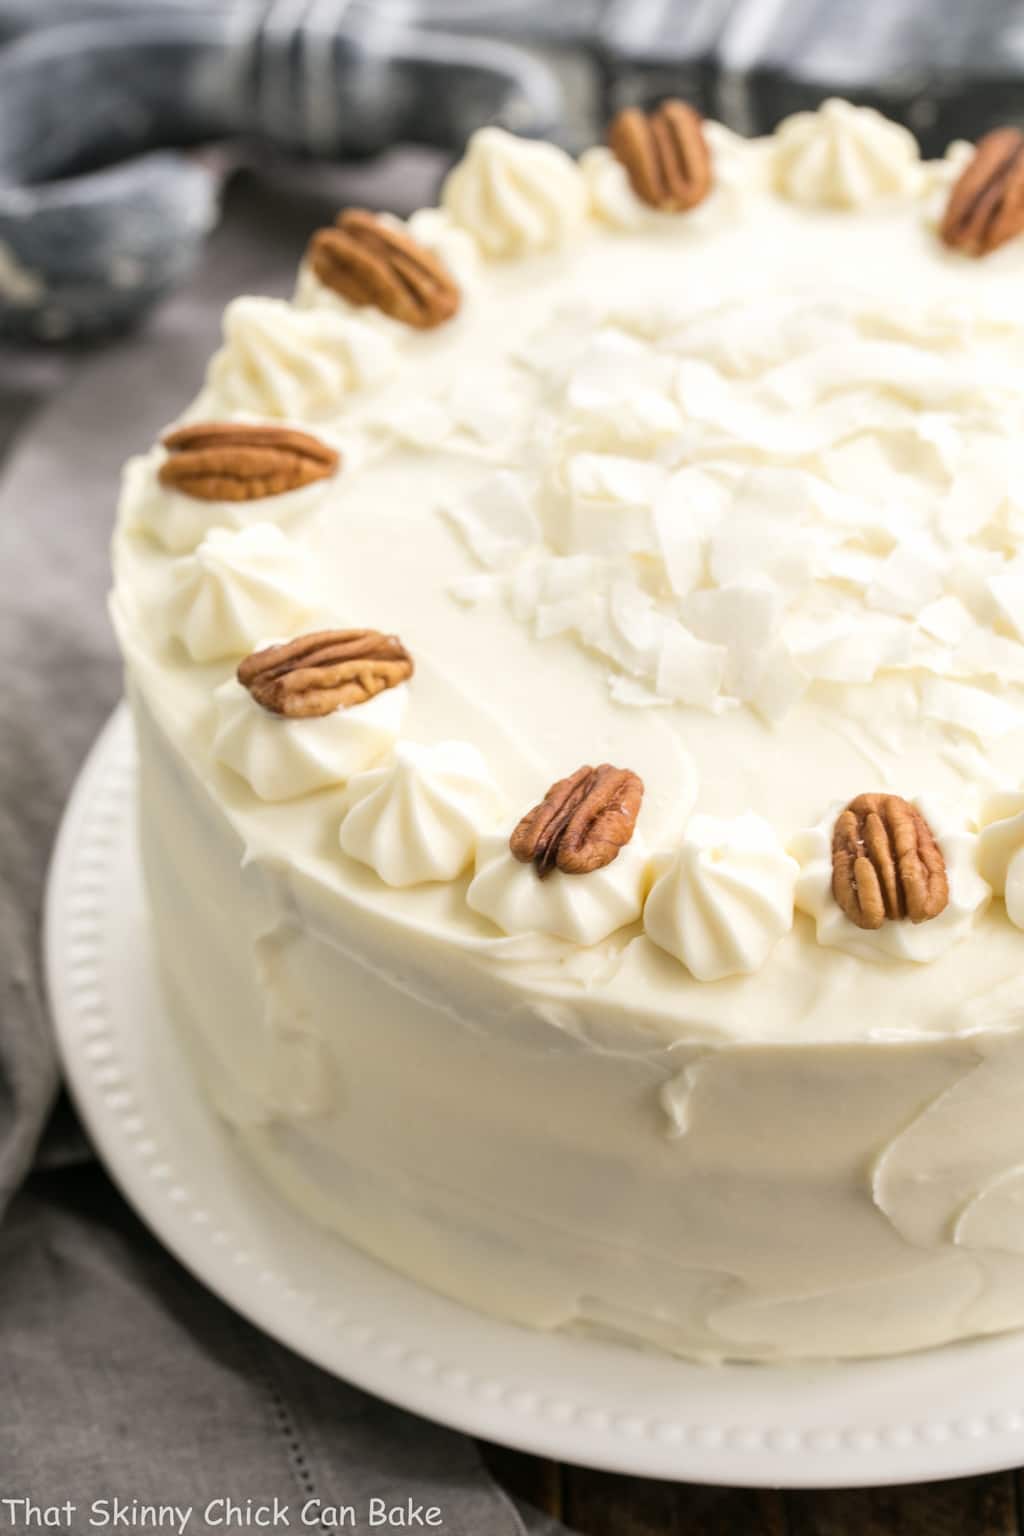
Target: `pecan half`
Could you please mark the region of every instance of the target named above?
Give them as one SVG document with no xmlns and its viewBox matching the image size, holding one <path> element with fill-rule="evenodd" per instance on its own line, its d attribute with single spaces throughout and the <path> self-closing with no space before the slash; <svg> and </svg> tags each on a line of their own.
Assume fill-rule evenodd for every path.
<svg viewBox="0 0 1024 1536">
<path fill-rule="evenodd" d="M 323 228 L 313 235 L 306 257 L 319 280 L 355 305 L 376 307 L 393 318 L 420 329 L 436 327 L 457 313 L 461 296 L 458 286 L 437 257 L 402 230 L 396 229 L 366 210 L 348 209 L 339 214 L 334 228 Z"/>
<path fill-rule="evenodd" d="M 711 159 L 700 114 L 682 100 L 670 99 L 649 114 L 635 107 L 622 110 L 613 119 L 608 132 L 608 143 L 616 158 L 624 165 L 635 193 L 644 202 L 660 211 L 679 212 L 693 208 L 707 196 L 712 184 Z"/>
<path fill-rule="evenodd" d="M 915 807 L 898 795 L 870 793 L 855 797 L 837 819 L 832 837 L 832 895 L 847 917 L 861 929 L 879 929 L 887 919 L 920 923 L 939 916 L 948 905 L 949 891 L 945 860 L 927 821 Z"/>
<path fill-rule="evenodd" d="M 1013 127 L 1003 127 L 986 134 L 978 143 L 973 157 L 952 189 L 940 231 L 945 244 L 977 257 L 986 255 L 1024 231 L 1024 133 Z"/>
<path fill-rule="evenodd" d="M 603 764 L 596 768 L 586 765 L 567 778 L 552 784 L 542 801 L 522 818 L 510 836 L 509 847 L 515 858 L 522 862 L 533 862 L 541 879 L 555 867 L 567 874 L 585 874 L 610 864 L 632 837 L 644 792 L 643 782 L 634 772 Z"/>
<path fill-rule="evenodd" d="M 160 483 L 198 499 L 212 501 L 247 501 L 278 495 L 331 476 L 338 469 L 339 454 L 315 437 L 298 431 L 272 426 L 212 422 L 185 426 L 167 434 L 162 441 L 169 454 L 157 473 Z"/>
<path fill-rule="evenodd" d="M 412 659 L 397 637 L 368 629 L 318 631 L 252 653 L 240 663 L 236 675 L 257 702 L 268 710 L 291 719 L 322 716 L 361 704 L 411 677 L 414 667 Z"/>
</svg>

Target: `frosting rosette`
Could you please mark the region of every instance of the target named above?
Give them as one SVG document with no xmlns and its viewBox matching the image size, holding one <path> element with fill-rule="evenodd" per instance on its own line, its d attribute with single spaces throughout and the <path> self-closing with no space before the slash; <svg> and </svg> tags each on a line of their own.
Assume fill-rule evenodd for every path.
<svg viewBox="0 0 1024 1536">
<path fill-rule="evenodd" d="M 217 405 L 228 412 L 255 412 L 267 417 L 315 420 L 339 414 L 351 392 L 380 382 L 391 373 L 396 358 L 393 335 L 353 312 L 341 313 L 329 308 L 309 310 L 272 298 L 245 296 L 232 301 L 224 311 L 224 344 L 210 361 L 207 377 L 208 394 Z"/>
<path fill-rule="evenodd" d="M 587 194 L 585 180 L 573 160 L 555 145 L 522 139 L 494 126 L 480 129 L 471 137 L 465 157 L 449 174 L 442 189 L 442 207 L 458 225 L 471 232 L 487 256 L 511 257 L 560 245 L 580 225 L 586 212 Z"/>
<path fill-rule="evenodd" d="M 988 882 L 994 893 L 1003 897 L 1008 918 L 1019 928 L 1024 928 L 1024 792 L 1016 791 L 993 795 L 984 804 L 981 815 L 981 830 L 978 841 L 978 865 L 981 876 Z"/>
<path fill-rule="evenodd" d="M 863 959 L 879 962 L 900 961 L 929 962 L 966 937 L 989 904 L 993 888 L 978 870 L 978 836 L 956 810 L 937 797 L 925 796 L 910 802 L 925 820 L 941 851 L 948 881 L 948 903 L 938 916 L 916 923 L 906 919 L 885 921 L 876 929 L 861 928 L 844 913 L 833 893 L 833 831 L 846 802 L 836 802 L 818 825 L 793 837 L 788 849 L 801 866 L 795 894 L 796 906 L 815 920 L 818 944 L 842 949 Z"/>
<path fill-rule="evenodd" d="M 455 879 L 472 863 L 481 832 L 493 826 L 502 811 L 502 797 L 481 753 L 470 743 L 446 740 L 433 746 L 404 741 L 397 746 L 393 760 L 385 766 L 353 777 L 346 787 L 339 839 L 343 852 L 371 868 L 388 886 L 403 887 Z"/>
<path fill-rule="evenodd" d="M 180 640 L 194 662 L 207 662 L 247 653 L 261 636 L 272 631 L 287 632 L 300 627 L 315 612 L 317 587 L 316 567 L 306 550 L 288 539 L 274 523 L 255 523 L 240 530 L 212 528 L 192 554 L 179 557 L 172 566 L 165 615 L 169 637 Z"/>
<path fill-rule="evenodd" d="M 796 203 L 841 208 L 862 208 L 889 199 L 913 196 L 924 187 L 925 177 L 917 142 L 911 132 L 872 109 L 831 98 L 816 111 L 798 113 L 785 120 L 777 131 L 775 149 L 775 178 L 778 191 Z"/>
<path fill-rule="evenodd" d="M 800 866 L 783 848 L 769 822 L 751 812 L 730 819 L 698 814 L 690 819 L 681 848 L 662 866 L 644 908 L 644 929 L 653 942 L 680 961 L 700 981 L 715 981 L 729 976 L 752 973 L 764 963 L 776 942 L 793 926 L 794 890 Z"/>
<path fill-rule="evenodd" d="M 468 905 L 509 935 L 541 933 L 583 946 L 595 945 L 640 917 L 649 880 L 650 855 L 637 837 L 619 851 L 613 862 L 584 874 L 568 874 L 555 868 L 542 879 L 532 863 L 520 862 L 510 851 L 507 830 L 482 837 L 477 854 L 476 871 L 467 893 Z"/>
<path fill-rule="evenodd" d="M 241 776 L 259 798 L 276 803 L 344 783 L 351 777 L 380 762 L 391 751 L 400 731 L 407 700 L 407 685 L 386 689 L 360 705 L 312 718 L 286 718 L 262 707 L 234 677 L 215 690 L 214 703 L 216 717 L 213 756 Z"/>
</svg>

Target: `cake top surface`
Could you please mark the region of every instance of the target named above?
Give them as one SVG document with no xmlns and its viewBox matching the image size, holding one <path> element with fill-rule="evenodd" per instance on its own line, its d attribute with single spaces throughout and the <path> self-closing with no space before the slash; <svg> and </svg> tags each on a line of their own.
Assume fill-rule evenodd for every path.
<svg viewBox="0 0 1024 1536">
<path fill-rule="evenodd" d="M 324 900 L 353 900 L 464 949 L 475 964 L 515 965 L 516 985 L 643 1028 L 745 1038 L 861 1036 L 888 1016 L 890 1032 L 974 1028 L 1010 1015 L 1023 941 L 1010 913 L 1024 726 L 1024 348 L 1017 301 L 1024 242 L 1010 239 L 979 261 L 939 238 L 971 149 L 923 164 L 908 133 L 873 113 L 832 102 L 753 142 L 707 124 L 708 187 L 685 139 L 663 193 L 693 205 L 662 212 L 642 196 L 646 128 L 573 161 L 555 148 L 483 129 L 446 182 L 440 208 L 399 221 L 345 218 L 313 241 L 291 303 L 243 296 L 227 308 L 224 343 L 184 421 L 274 425 L 310 435 L 322 454 L 291 441 L 249 446 L 247 492 L 189 478 L 208 444 L 160 445 L 128 466 L 116 550 L 116 616 L 135 683 L 257 852 L 308 874 Z M 946 866 L 946 904 L 927 920 L 858 927 L 835 897 L 832 834 L 841 807 L 868 791 L 902 797 L 935 836 Z M 398 635 L 416 664 L 412 678 L 325 719 L 272 719 L 232 677 L 240 657 L 262 643 L 335 627 Z M 602 869 L 544 880 L 508 859 L 508 829 L 578 765 L 609 763 L 636 773 L 645 787 L 634 838 Z"/>
</svg>

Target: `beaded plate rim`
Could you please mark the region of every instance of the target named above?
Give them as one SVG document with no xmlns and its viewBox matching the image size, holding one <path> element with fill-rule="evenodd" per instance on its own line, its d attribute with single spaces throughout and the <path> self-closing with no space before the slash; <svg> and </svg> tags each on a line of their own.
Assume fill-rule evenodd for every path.
<svg viewBox="0 0 1024 1536">
<path fill-rule="evenodd" d="M 44 941 L 46 975 L 57 1041 L 70 1091 L 102 1160 L 130 1203 L 168 1249 L 206 1286 L 264 1331 L 334 1374 L 426 1418 L 528 1452 L 621 1473 L 740 1486 L 828 1487 L 908 1482 L 998 1470 L 1024 1462 L 1024 1332 L 884 1360 L 787 1366 L 699 1365 L 592 1339 L 534 1332 L 481 1316 L 406 1279 L 302 1219 L 268 1189 L 199 1096 L 166 1017 L 146 936 L 135 814 L 135 741 L 127 707 L 121 703 L 101 731 L 80 773 L 64 814 L 48 875 Z"/>
</svg>

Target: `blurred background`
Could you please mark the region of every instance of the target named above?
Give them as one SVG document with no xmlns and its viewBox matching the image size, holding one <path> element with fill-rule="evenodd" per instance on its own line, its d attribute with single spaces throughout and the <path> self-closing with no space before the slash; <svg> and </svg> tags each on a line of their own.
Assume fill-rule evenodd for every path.
<svg viewBox="0 0 1024 1536">
<path fill-rule="evenodd" d="M 371 205 L 431 200 L 444 168 L 473 129 L 485 121 L 557 139 L 573 152 L 595 141 L 615 108 L 679 93 L 740 132 L 757 133 L 834 93 L 880 107 L 915 130 L 927 154 L 1024 114 L 1024 4 L 1019 0 L 0 0 L 0 341 L 66 343 L 124 330 L 188 274 L 217 219 L 226 182 L 258 175 L 288 197 L 336 204 L 355 187 Z M 332 183 L 329 166 L 373 163 L 370 179 Z M 397 146 L 417 146 L 397 186 L 386 167 Z"/>
</svg>

